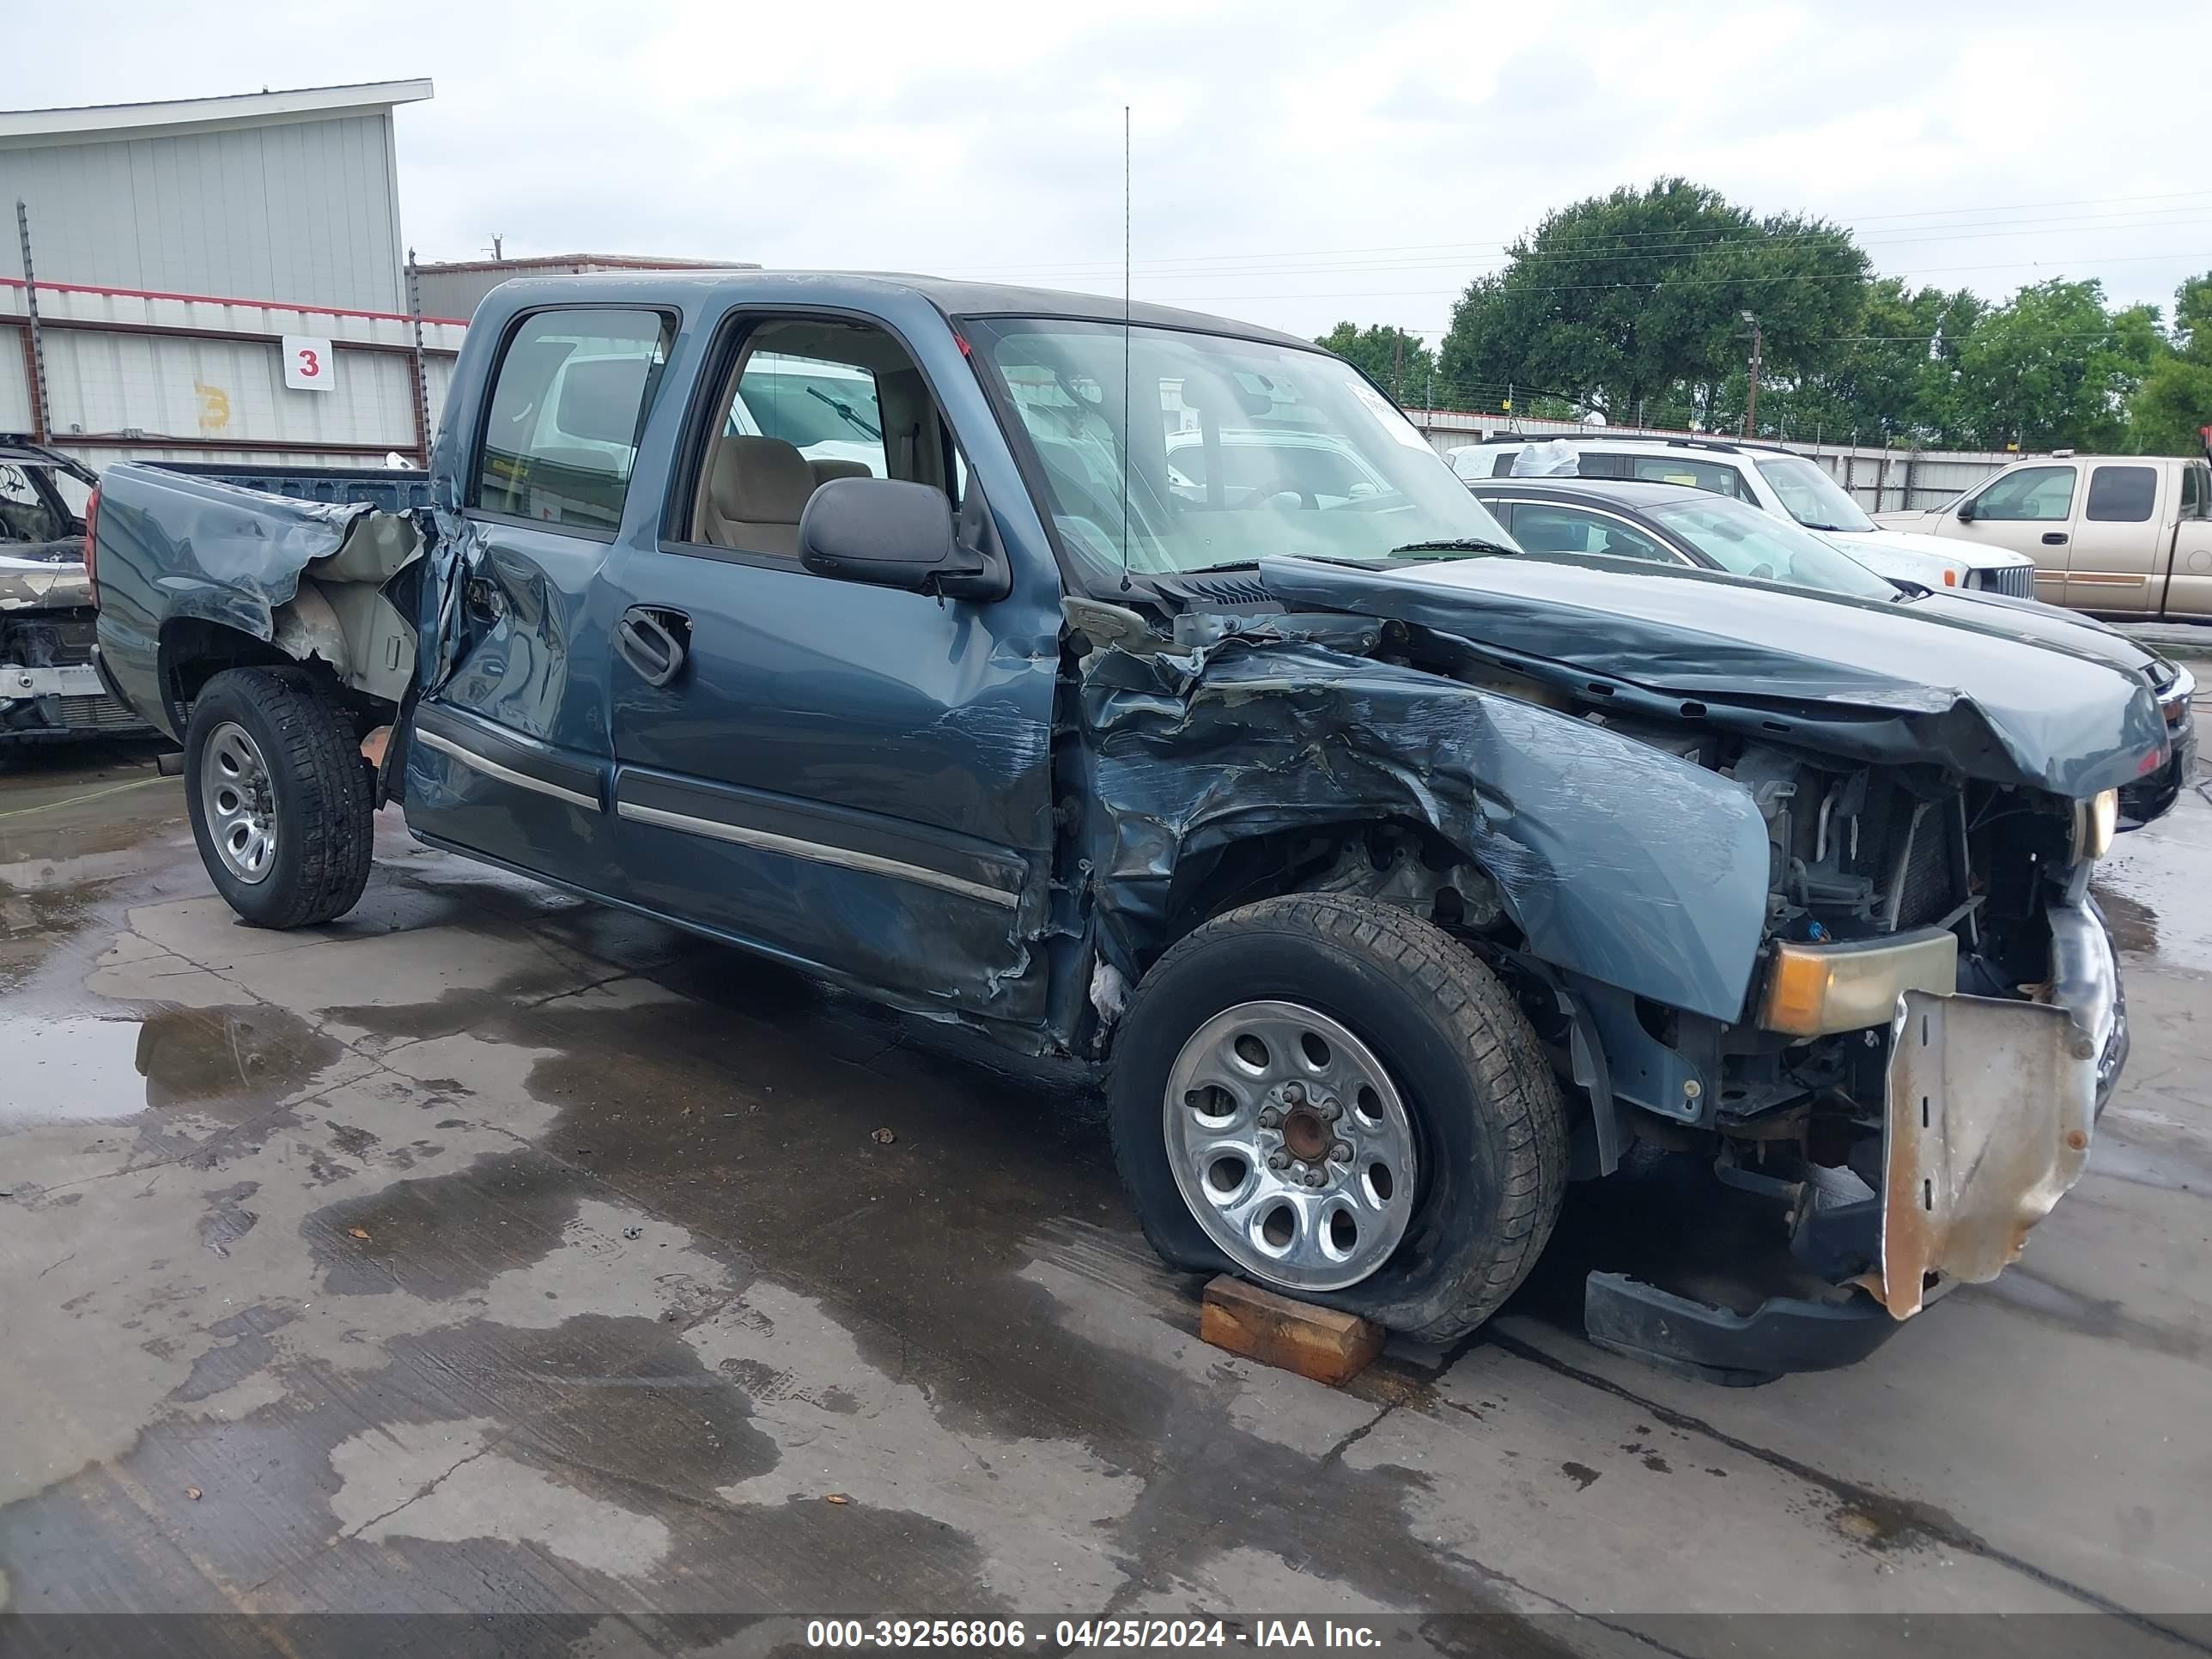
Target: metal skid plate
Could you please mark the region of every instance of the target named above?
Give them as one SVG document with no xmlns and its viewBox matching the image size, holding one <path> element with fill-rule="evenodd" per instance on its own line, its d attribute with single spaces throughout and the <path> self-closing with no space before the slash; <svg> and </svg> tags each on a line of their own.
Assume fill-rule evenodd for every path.
<svg viewBox="0 0 2212 1659">
<path fill-rule="evenodd" d="M 2052 1005 L 1912 991 L 1900 996 L 1888 1074 L 1881 1283 L 1866 1285 L 1899 1320 L 1919 1310 L 1931 1273 L 1968 1282 L 1988 1282 L 2021 1255 L 2027 1233 L 2073 1184 L 2085 1167 L 2094 1128 L 2097 1046 L 2066 1009 Z"/>
</svg>

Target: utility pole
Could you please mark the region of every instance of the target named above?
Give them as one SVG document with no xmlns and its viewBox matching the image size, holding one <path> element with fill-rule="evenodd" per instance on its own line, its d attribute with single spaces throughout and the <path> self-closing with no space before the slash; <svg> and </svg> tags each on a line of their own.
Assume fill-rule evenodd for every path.
<svg viewBox="0 0 2212 1659">
<path fill-rule="evenodd" d="M 51 441 L 52 432 L 45 354 L 27 204 L 20 198 L 15 204 L 22 270 L 24 275 L 27 325 L 26 338 L 30 383 L 27 389 L 30 399 L 33 441 L 43 443 Z"/>
<path fill-rule="evenodd" d="M 1749 367 L 1748 389 L 1743 435 L 1749 439 L 1756 436 L 1756 406 L 1760 379 L 1762 334 L 1759 323 L 1754 313 L 1747 309 L 1739 313 L 1750 326 L 1752 343 Z"/>
<path fill-rule="evenodd" d="M 1393 401 L 1402 405 L 1401 390 L 1404 342 L 1405 336 L 1402 331 L 1394 331 L 1394 354 L 1392 393 Z"/>
</svg>

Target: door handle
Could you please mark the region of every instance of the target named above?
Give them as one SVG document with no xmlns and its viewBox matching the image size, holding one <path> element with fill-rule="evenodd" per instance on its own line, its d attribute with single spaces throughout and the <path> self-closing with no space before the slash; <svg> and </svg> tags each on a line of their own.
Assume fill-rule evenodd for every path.
<svg viewBox="0 0 2212 1659">
<path fill-rule="evenodd" d="M 659 688 L 673 682 L 683 669 L 687 653 L 684 640 L 689 635 L 689 618 L 683 612 L 639 606 L 627 611 L 617 624 L 614 640 L 617 650 L 648 685 Z"/>
<path fill-rule="evenodd" d="M 2040 539 L 2043 545 L 2054 546 L 2062 546 L 2067 544 L 2069 538 L 2065 532 L 2051 532 L 2043 533 Z"/>
</svg>

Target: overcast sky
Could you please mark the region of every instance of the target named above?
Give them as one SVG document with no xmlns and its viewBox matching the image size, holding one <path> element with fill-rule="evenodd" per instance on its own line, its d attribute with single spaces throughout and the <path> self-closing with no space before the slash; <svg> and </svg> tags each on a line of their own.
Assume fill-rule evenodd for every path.
<svg viewBox="0 0 2212 1659">
<path fill-rule="evenodd" d="M 1880 270 L 1998 296 L 2051 276 L 2102 277 L 2111 296 L 2166 304 L 2182 276 L 2212 267 L 2212 185 L 2203 185 L 2203 3 L 1814 4 L 1322 4 L 1127 0 L 1117 6 L 819 3 L 515 3 L 228 0 L 221 9 L 119 0 L 100 8 L 97 46 L 39 53 L 40 103 L 105 103 L 427 75 L 436 99 L 396 112 L 404 229 L 425 259 L 479 258 L 496 231 L 510 254 L 582 250 L 737 258 L 775 264 L 918 270 L 1118 293 L 1122 246 L 1122 106 L 1133 107 L 1135 294 L 1313 333 L 1343 318 L 1440 332 L 1455 294 L 1553 206 L 1677 172 L 1758 210 L 1821 213 L 1852 228 Z"/>
</svg>

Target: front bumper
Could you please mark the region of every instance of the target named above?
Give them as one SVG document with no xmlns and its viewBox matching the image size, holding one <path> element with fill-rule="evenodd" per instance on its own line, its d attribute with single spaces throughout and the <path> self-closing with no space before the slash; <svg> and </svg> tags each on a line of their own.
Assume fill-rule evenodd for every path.
<svg viewBox="0 0 2212 1659">
<path fill-rule="evenodd" d="M 1741 1386 L 1791 1371 L 1839 1367 L 1863 1358 L 1930 1300 L 1959 1282 L 1987 1282 L 2020 1255 L 2027 1235 L 2081 1175 L 2098 1120 L 2129 1052 L 2124 996 L 2108 933 L 2087 897 L 2051 906 L 2051 973 L 2039 1001 L 1903 991 L 1897 999 L 1886 1089 L 1882 1194 L 1824 1209 L 1802 1200 L 1790 1248 L 1802 1262 L 1836 1285 L 1832 1297 L 1769 1297 L 1747 1314 L 1691 1299 L 1617 1273 L 1592 1273 L 1584 1284 L 1584 1327 L 1598 1346 L 1710 1382 Z"/>
</svg>

